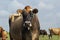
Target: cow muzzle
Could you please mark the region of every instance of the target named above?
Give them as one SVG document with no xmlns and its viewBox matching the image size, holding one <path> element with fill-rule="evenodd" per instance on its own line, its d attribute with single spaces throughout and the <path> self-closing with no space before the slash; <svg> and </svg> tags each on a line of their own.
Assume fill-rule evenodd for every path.
<svg viewBox="0 0 60 40">
<path fill-rule="evenodd" d="M 32 25 L 30 21 L 25 21 L 25 25 L 29 31 L 31 29 Z"/>
</svg>

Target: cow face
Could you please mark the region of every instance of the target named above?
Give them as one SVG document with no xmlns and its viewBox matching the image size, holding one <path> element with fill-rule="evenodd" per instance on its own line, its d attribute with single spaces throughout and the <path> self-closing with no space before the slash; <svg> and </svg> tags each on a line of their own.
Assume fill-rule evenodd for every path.
<svg viewBox="0 0 60 40">
<path fill-rule="evenodd" d="M 32 26 L 31 21 L 36 13 L 38 12 L 38 9 L 35 8 L 35 9 L 29 11 L 29 14 L 28 12 L 25 18 L 25 25 L 28 29 L 29 30 Z"/>
<path fill-rule="evenodd" d="M 29 21 L 25 21 L 25 26 L 26 26 L 29 31 L 32 26 L 31 22 Z"/>
</svg>

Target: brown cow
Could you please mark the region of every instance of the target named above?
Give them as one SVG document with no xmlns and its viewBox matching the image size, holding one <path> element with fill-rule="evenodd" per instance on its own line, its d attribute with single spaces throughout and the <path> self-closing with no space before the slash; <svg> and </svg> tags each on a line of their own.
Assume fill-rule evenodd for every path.
<svg viewBox="0 0 60 40">
<path fill-rule="evenodd" d="M 31 9 L 24 10 L 26 11 L 28 10 L 29 12 L 27 12 L 28 15 L 26 15 L 24 14 L 24 15 L 22 13 L 23 17 L 22 16 L 20 16 L 16 18 L 15 17 L 13 18 L 13 17 L 9 18 L 9 26 L 10 26 L 10 35 L 13 39 L 10 40 L 39 40 L 39 30 L 40 30 L 40 24 L 39 24 L 39 21 L 38 18 L 36 14 L 39 11 L 37 9 L 32 10 L 31 12 L 29 10 Z M 29 12 L 31 13 L 32 12 L 32 15 L 29 15 Z M 23 13 L 25 13 L 23 9 Z M 30 20 L 30 18 L 32 19 Z M 25 23 L 25 26 L 24 23 Z M 25 15 L 25 17 L 24 16 Z M 14 20 L 14 19 L 16 19 Z M 26 21 L 24 22 L 24 21 Z M 25 8 L 26 8 L 26 7 Z M 28 8 L 29 8 L 29 7 Z M 27 17 L 28 16 L 28 17 Z M 12 19 L 13 19 L 13 20 Z M 28 21 L 29 20 L 29 21 Z"/>
<path fill-rule="evenodd" d="M 36 14 L 38 11 L 37 9 L 33 9 L 32 12 L 30 9 L 32 8 L 30 6 L 26 6 L 25 9 L 25 11 L 24 9 L 22 15 L 23 13 L 23 18 L 24 22 L 26 22 L 24 27 L 23 25 L 23 29 L 22 33 L 23 35 L 22 36 L 22 40 L 39 40 L 39 34 L 40 26 L 38 18 Z M 33 15 L 28 15 L 31 14 Z"/>
<path fill-rule="evenodd" d="M 51 37 L 52 39 L 52 35 L 60 35 L 60 28 L 51 28 L 49 29 L 50 33 L 49 38 Z"/>
<path fill-rule="evenodd" d="M 2 40 L 7 40 L 8 36 L 6 35 L 8 35 L 7 31 L 3 30 L 2 35 Z"/>
<path fill-rule="evenodd" d="M 0 27 L 0 38 L 1 40 L 6 40 L 8 36 L 7 36 L 7 32 L 5 30 L 4 31 L 2 27 Z M 2 39 L 1 38 L 2 38 Z"/>
</svg>

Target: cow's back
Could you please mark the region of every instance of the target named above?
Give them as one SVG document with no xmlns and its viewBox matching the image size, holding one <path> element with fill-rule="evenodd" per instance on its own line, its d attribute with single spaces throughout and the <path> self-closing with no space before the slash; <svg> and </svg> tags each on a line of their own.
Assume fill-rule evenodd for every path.
<svg viewBox="0 0 60 40">
<path fill-rule="evenodd" d="M 49 29 L 51 33 L 56 34 L 56 35 L 60 34 L 60 28 L 52 28 L 50 29 Z"/>
<path fill-rule="evenodd" d="M 22 15 L 18 17 L 14 17 L 15 19 L 14 20 L 16 21 L 12 22 L 11 23 L 10 32 L 13 38 L 18 39 L 16 40 L 21 40 L 21 37 L 22 33 L 21 33 L 23 20 L 23 16 Z"/>
</svg>

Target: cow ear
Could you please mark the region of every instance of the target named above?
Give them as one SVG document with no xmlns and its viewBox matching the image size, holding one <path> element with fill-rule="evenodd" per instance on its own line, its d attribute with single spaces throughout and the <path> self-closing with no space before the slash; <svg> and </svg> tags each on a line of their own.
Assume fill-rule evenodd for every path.
<svg viewBox="0 0 60 40">
<path fill-rule="evenodd" d="M 31 11 L 36 14 L 38 13 L 38 9 L 36 8 Z"/>
</svg>

